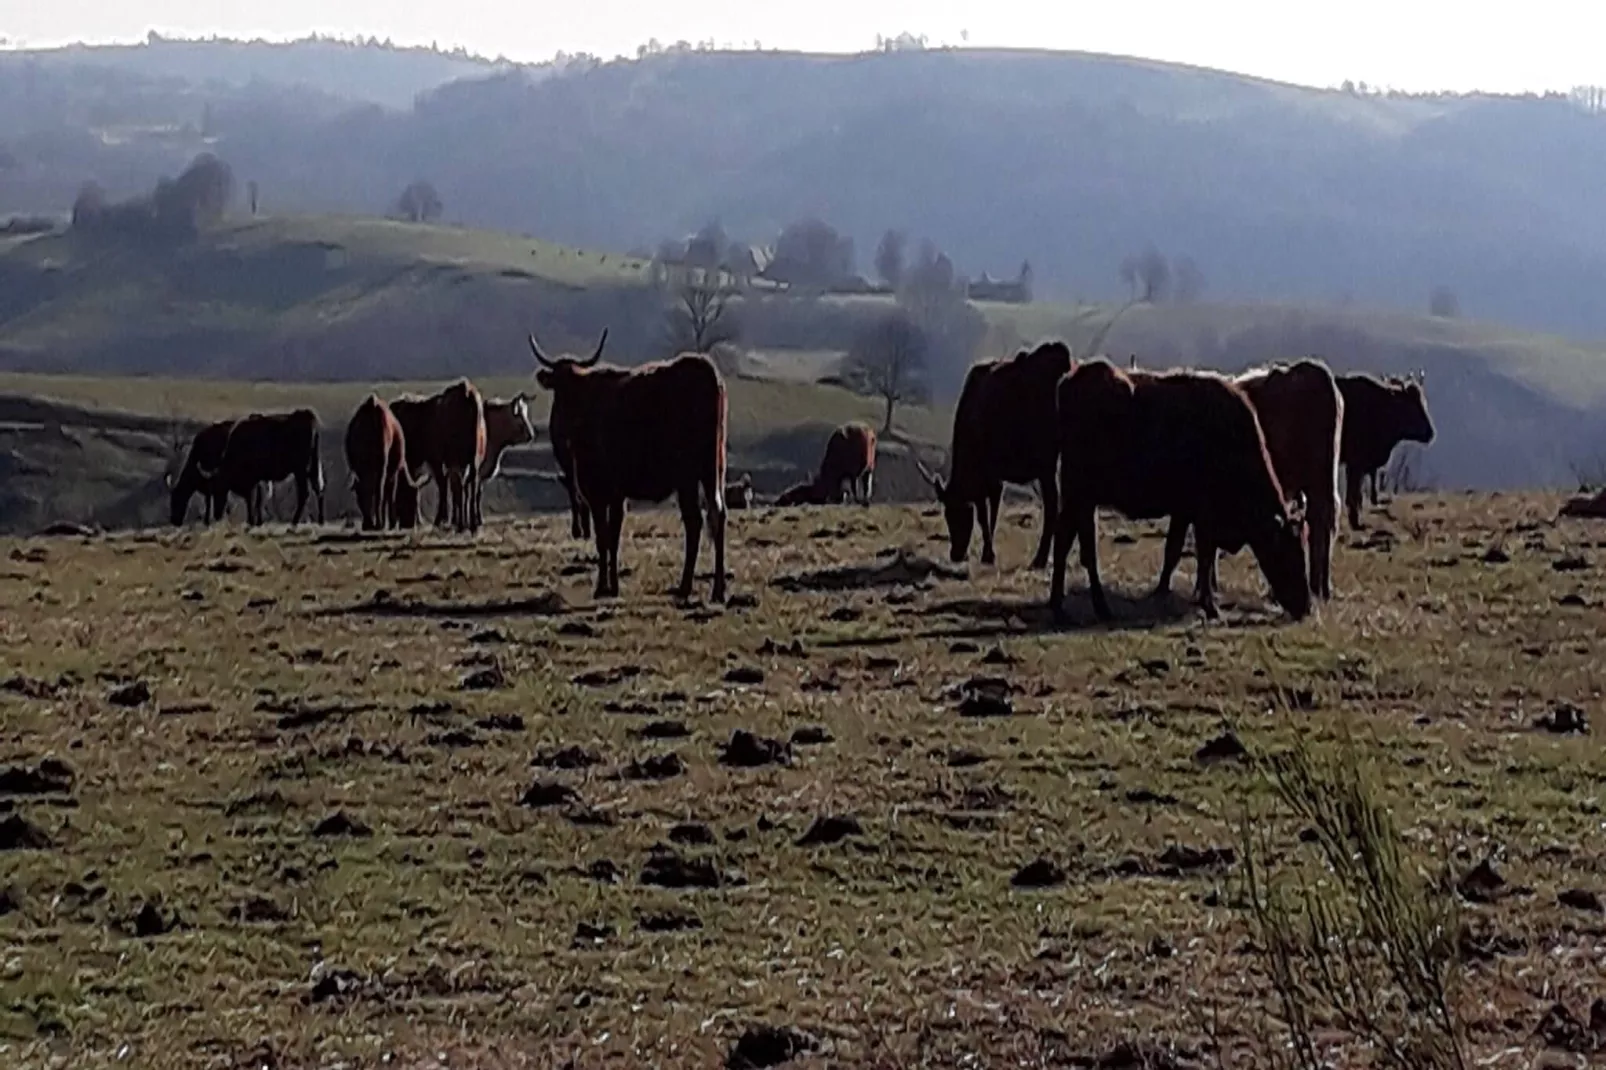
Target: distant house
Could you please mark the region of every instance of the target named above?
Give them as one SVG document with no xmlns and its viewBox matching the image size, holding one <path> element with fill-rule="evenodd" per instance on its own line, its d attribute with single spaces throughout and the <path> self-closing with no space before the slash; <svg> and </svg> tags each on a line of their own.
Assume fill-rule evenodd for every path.
<svg viewBox="0 0 1606 1070">
<path fill-rule="evenodd" d="M 1029 268 L 1019 277 L 1013 280 L 1002 280 L 994 279 L 984 272 L 981 278 L 970 281 L 967 288 L 968 296 L 970 300 L 1012 303 L 1029 303 L 1032 299 Z"/>
</svg>

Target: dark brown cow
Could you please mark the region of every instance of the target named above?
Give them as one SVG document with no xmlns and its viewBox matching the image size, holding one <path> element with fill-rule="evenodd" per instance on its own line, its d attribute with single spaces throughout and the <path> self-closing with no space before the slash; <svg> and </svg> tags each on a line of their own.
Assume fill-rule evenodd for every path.
<svg viewBox="0 0 1606 1070">
<path fill-rule="evenodd" d="M 235 420 L 222 420 L 207 426 L 195 434 L 181 471 L 176 479 L 169 473 L 165 481 L 170 492 L 170 519 L 175 526 L 181 526 L 185 521 L 190 500 L 196 492 L 203 493 L 204 521 L 209 524 L 214 520 L 221 520 L 226 512 L 228 490 L 203 479 L 201 472 L 218 468 Z"/>
<path fill-rule="evenodd" d="M 596 597 L 619 595 L 618 556 L 626 501 L 659 502 L 676 495 L 685 529 L 685 562 L 676 594 L 683 599 L 691 595 L 703 522 L 697 498 L 702 490 L 714 554 L 712 601 L 725 599 L 726 469 L 727 396 L 723 380 L 710 358 L 693 353 L 631 369 L 597 365 L 608 337 L 605 330 L 590 359 L 551 359 L 543 353 L 532 334 L 528 342 L 540 367 L 537 383 L 554 393 L 550 429 L 554 443 L 565 442 L 576 486 L 591 513 L 599 561 Z"/>
<path fill-rule="evenodd" d="M 965 561 L 973 528 L 979 512 L 982 538 L 981 563 L 994 564 L 994 539 L 1004 483 L 1038 484 L 1043 500 L 1043 526 L 1032 568 L 1047 564 L 1058 510 L 1055 477 L 1057 459 L 1056 384 L 1073 366 L 1068 346 L 1056 340 L 1006 358 L 976 364 L 969 370 L 955 411 L 950 456 L 950 476 L 946 483 L 917 460 L 920 470 L 932 484 L 945 510 L 952 562 Z"/>
<path fill-rule="evenodd" d="M 1279 483 L 1285 492 L 1304 496 L 1308 506 L 1305 519 L 1309 553 L 1309 591 L 1323 599 L 1331 599 L 1331 551 L 1338 529 L 1340 507 L 1338 480 L 1341 429 L 1344 423 L 1344 402 L 1330 369 L 1320 361 L 1307 359 L 1254 370 L 1235 377 L 1253 403 Z M 1172 517 L 1166 543 L 1165 556 L 1155 595 L 1169 594 L 1171 576 L 1182 555 L 1188 524 L 1180 517 Z M 1206 569 L 1214 570 L 1216 561 L 1199 558 L 1196 593 L 1203 594 Z"/>
<path fill-rule="evenodd" d="M 1098 507 L 1112 508 L 1132 519 L 1180 518 L 1194 525 L 1200 560 L 1213 561 L 1217 548 L 1232 553 L 1250 546 L 1278 601 L 1296 620 L 1308 614 L 1311 602 L 1301 529 L 1303 507 L 1291 507 L 1284 499 L 1255 410 L 1243 388 L 1221 375 L 1203 372 L 1123 372 L 1104 359 L 1081 363 L 1057 388 L 1060 453 L 1060 510 L 1053 544 L 1054 558 L 1049 603 L 1057 621 L 1062 619 L 1066 559 L 1078 537 L 1095 612 L 1105 621 L 1112 617 L 1098 573 L 1096 515 Z M 1207 569 L 1200 602 L 1207 616 L 1217 617 L 1213 572 Z"/>
<path fill-rule="evenodd" d="M 408 396 L 393 400 L 390 407 L 401 424 L 406 445 L 407 464 L 414 486 L 398 482 L 396 513 L 403 527 L 413 527 L 418 521 L 417 488 L 432 478 L 438 495 L 435 523 L 438 528 L 452 523 L 459 530 L 478 530 L 481 523 L 481 471 L 488 451 L 483 399 L 473 384 L 464 379 L 429 397 Z"/>
<path fill-rule="evenodd" d="M 864 504 L 869 504 L 872 495 L 874 473 L 876 465 L 877 434 L 869 425 L 857 421 L 844 424 L 835 430 L 828 441 L 816 481 L 828 490 L 832 500 L 838 501 L 845 497 L 843 485 L 847 484 L 853 497 Z"/>
<path fill-rule="evenodd" d="M 405 460 L 405 437 L 401 426 L 388 405 L 376 395 L 371 394 L 359 406 L 348 423 L 345 436 L 346 457 L 361 515 L 363 530 L 383 530 L 400 526 L 395 512 L 398 484 L 402 481 L 412 482 Z"/>
<path fill-rule="evenodd" d="M 778 507 L 789 507 L 801 505 L 825 505 L 832 501 L 833 496 L 829 487 L 816 479 L 812 479 L 794 485 L 784 490 L 777 498 L 774 504 Z M 837 493 L 841 494 L 839 485 Z"/>
<path fill-rule="evenodd" d="M 264 523 L 264 487 L 291 477 L 296 480 L 297 504 L 292 524 L 299 523 L 305 514 L 310 489 L 317 497 L 317 521 L 325 521 L 325 482 L 319 450 L 320 426 L 314 411 L 303 408 L 287 413 L 250 415 L 233 425 L 215 471 L 202 470 L 201 477 L 246 501 L 248 525 Z"/>
<path fill-rule="evenodd" d="M 726 503 L 728 509 L 749 509 L 753 503 L 754 493 L 750 474 L 744 474 L 740 481 L 726 484 Z"/>
<path fill-rule="evenodd" d="M 1361 531 L 1362 482 L 1365 477 L 1372 480 L 1374 505 L 1376 501 L 1376 472 L 1387 465 L 1394 448 L 1402 442 L 1429 444 L 1435 439 L 1435 429 L 1425 401 L 1424 377 L 1420 373 L 1407 379 L 1391 378 L 1384 381 L 1363 373 L 1337 376 L 1337 385 L 1344 398 L 1345 412 L 1340 458 L 1345 468 L 1345 499 L 1350 527 Z"/>
</svg>

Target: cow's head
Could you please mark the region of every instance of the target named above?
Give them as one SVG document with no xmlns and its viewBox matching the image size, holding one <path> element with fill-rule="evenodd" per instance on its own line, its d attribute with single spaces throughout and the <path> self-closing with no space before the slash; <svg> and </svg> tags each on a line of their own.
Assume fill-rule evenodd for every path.
<svg viewBox="0 0 1606 1070">
<path fill-rule="evenodd" d="M 1418 371 L 1401 380 L 1395 379 L 1390 384 L 1394 410 L 1395 429 L 1402 441 L 1414 442 L 1426 445 L 1432 442 L 1435 436 L 1435 429 L 1425 401 L 1425 371 Z"/>
<path fill-rule="evenodd" d="M 1278 509 L 1263 523 L 1256 538 L 1251 540 L 1251 548 L 1277 602 L 1297 621 L 1308 615 L 1311 608 L 1311 594 L 1308 581 L 1305 536 L 1305 496 L 1302 492 L 1296 500 Z"/>
<path fill-rule="evenodd" d="M 533 334 L 529 334 L 529 344 L 539 368 L 535 377 L 539 385 L 556 393 L 578 380 L 584 370 L 597 364 L 605 348 L 608 332 L 606 327 L 602 332 L 594 353 L 584 360 L 573 358 L 551 358 L 543 352 Z"/>
<path fill-rule="evenodd" d="M 966 561 L 970 541 L 975 523 L 975 507 L 973 502 L 964 499 L 953 491 L 952 487 L 916 457 L 915 462 L 922 475 L 930 484 L 943 508 L 950 544 L 950 560 L 956 564 Z"/>
</svg>

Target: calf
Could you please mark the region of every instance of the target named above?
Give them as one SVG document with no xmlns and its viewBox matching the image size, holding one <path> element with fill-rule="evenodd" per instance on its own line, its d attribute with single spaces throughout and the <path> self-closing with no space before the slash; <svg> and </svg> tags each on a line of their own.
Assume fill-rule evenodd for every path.
<svg viewBox="0 0 1606 1070">
<path fill-rule="evenodd" d="M 1425 377 L 1420 373 L 1405 379 L 1393 378 L 1382 380 L 1362 373 L 1337 376 L 1337 385 L 1344 398 L 1345 413 L 1339 457 L 1345 468 L 1345 501 L 1350 527 L 1354 530 L 1363 530 L 1361 515 L 1363 479 L 1370 479 L 1376 505 L 1376 473 L 1387 465 L 1394 448 L 1402 442 L 1429 444 L 1435 439 L 1435 428 L 1427 408 L 1424 391 Z"/>
<path fill-rule="evenodd" d="M 248 525 L 264 523 L 263 487 L 288 478 L 296 479 L 297 504 L 292 524 L 298 524 L 305 514 L 310 490 L 317 495 L 317 519 L 320 524 L 325 520 L 325 483 L 319 450 L 320 424 L 313 410 L 303 408 L 284 414 L 252 414 L 233 425 L 215 471 L 202 470 L 202 478 L 246 501 Z"/>
<path fill-rule="evenodd" d="M 1101 358 L 1082 364 L 1058 383 L 1057 394 L 1060 457 L 1059 516 L 1053 544 L 1054 557 L 1049 604 L 1057 621 L 1062 621 L 1065 568 L 1070 547 L 1079 537 L 1094 610 L 1102 621 L 1112 617 L 1098 572 L 1095 513 L 1099 507 L 1113 508 L 1131 519 L 1180 518 L 1194 526 L 1201 561 L 1213 561 L 1217 548 L 1231 552 L 1250 546 L 1278 601 L 1296 620 L 1309 614 L 1310 602 L 1300 512 L 1286 503 L 1253 406 L 1242 387 L 1220 375 L 1201 372 L 1124 372 Z M 1217 618 L 1213 571 L 1207 570 L 1200 601 L 1207 617 Z"/>
<path fill-rule="evenodd" d="M 181 526 L 185 521 L 190 500 L 197 491 L 203 494 L 204 518 L 206 523 L 222 519 L 226 511 L 228 490 L 202 478 L 202 471 L 214 470 L 218 467 L 235 421 L 222 420 L 203 428 L 195 434 L 181 471 L 176 479 L 169 472 L 165 481 L 170 493 L 170 519 L 174 526 Z"/>
<path fill-rule="evenodd" d="M 1279 483 L 1286 493 L 1302 495 L 1308 504 L 1305 521 L 1309 552 L 1309 590 L 1321 599 L 1331 599 L 1331 552 L 1338 529 L 1340 504 L 1338 482 L 1341 432 L 1345 421 L 1344 400 L 1328 367 L 1318 360 L 1306 359 L 1247 372 L 1235 378 L 1254 406 Z M 1168 594 L 1172 574 L 1181 557 L 1188 526 L 1185 519 L 1173 515 L 1166 542 L 1165 556 L 1155 594 Z M 1216 560 L 1197 555 L 1196 592 L 1202 595 L 1206 585 L 1205 571 L 1215 569 Z"/>
<path fill-rule="evenodd" d="M 383 530 L 401 525 L 395 514 L 398 484 L 405 480 L 411 486 L 412 480 L 406 464 L 404 431 L 390 408 L 378 395 L 371 394 L 358 407 L 348 423 L 345 438 L 346 457 L 361 515 L 363 530 Z"/>
<path fill-rule="evenodd" d="M 697 497 L 702 490 L 715 557 L 712 601 L 723 601 L 726 593 L 725 562 L 727 393 L 714 362 L 702 354 L 689 354 L 631 369 L 597 365 L 608 337 L 605 330 L 590 359 L 548 358 L 531 335 L 528 342 L 538 364 L 537 383 L 554 393 L 550 429 L 554 444 L 567 451 L 574 483 L 591 514 L 598 555 L 597 597 L 617 596 L 619 546 L 626 501 L 660 502 L 673 495 L 677 497 L 685 531 L 685 562 L 676 594 L 683 599 L 691 594 L 703 522 Z"/>
<path fill-rule="evenodd" d="M 986 566 L 995 562 L 994 539 L 1004 483 L 1038 484 L 1043 502 L 1042 532 L 1031 566 L 1037 569 L 1047 564 L 1058 506 L 1055 479 L 1057 457 L 1055 388 L 1073 366 L 1068 346 L 1056 340 L 1002 359 L 975 364 L 968 373 L 955 411 L 950 452 L 951 473 L 946 483 L 917 460 L 917 465 L 933 487 L 944 508 L 953 563 L 965 561 L 978 513 L 982 537 L 981 562 Z"/>
</svg>

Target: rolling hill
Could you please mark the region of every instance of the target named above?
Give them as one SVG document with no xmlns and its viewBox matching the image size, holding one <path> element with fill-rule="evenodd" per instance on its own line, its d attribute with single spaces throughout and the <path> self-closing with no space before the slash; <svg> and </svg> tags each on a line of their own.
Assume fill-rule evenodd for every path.
<svg viewBox="0 0 1606 1070">
<path fill-rule="evenodd" d="M 1349 302 L 1418 312 L 1441 286 L 1473 317 L 1577 337 L 1606 336 L 1606 307 L 1594 298 L 1606 268 L 1606 214 L 1593 190 L 1606 159 L 1606 121 L 1563 97 L 1401 97 L 1301 88 L 1215 71 L 1097 55 L 1019 51 L 912 51 L 844 57 L 775 53 L 682 53 L 530 71 L 519 68 L 438 85 L 406 110 L 310 106 L 301 87 L 276 100 L 266 82 L 246 101 L 191 81 L 164 117 L 121 118 L 147 90 L 125 85 L 97 111 L 40 109 L 36 99 L 95 93 L 96 51 L 88 49 L 78 67 L 36 69 L 34 99 L 0 121 L 10 162 L 0 212 L 63 210 L 87 177 L 117 194 L 142 190 L 204 148 L 222 154 L 275 212 L 378 212 L 411 180 L 428 177 L 442 193 L 448 219 L 599 250 L 645 247 L 718 218 L 733 236 L 769 242 L 788 221 L 819 214 L 857 241 L 861 271 L 885 227 L 931 237 L 971 276 L 1033 264 L 1040 296 L 1093 300 L 1119 297 L 1121 260 L 1148 246 L 1195 261 L 1213 298 L 1225 301 Z M 366 61 L 367 50 L 344 48 L 329 54 L 330 83 Z M 162 49 L 141 61 L 182 80 L 189 65 L 161 66 Z M 21 58 L 0 54 L 0 80 L 14 75 Z"/>
<path fill-rule="evenodd" d="M 308 399 L 334 428 L 372 383 L 425 382 L 465 374 L 511 392 L 529 371 L 525 333 L 533 329 L 553 351 L 588 349 L 606 326 L 611 359 L 631 363 L 665 354 L 664 313 L 671 295 L 653 289 L 642 261 L 500 234 L 354 218 L 289 217 L 231 222 L 186 245 L 153 249 L 100 241 L 70 231 L 0 242 L 0 371 L 15 372 L 0 387 L 13 395 L 196 420 Z M 1606 454 L 1606 354 L 1592 347 L 1473 321 L 1329 306 L 1246 304 L 1140 305 L 1126 309 L 1105 343 L 1109 353 L 1138 353 L 1148 365 L 1184 364 L 1235 370 L 1263 361 L 1314 352 L 1339 370 L 1426 371 L 1440 438 L 1417 466 L 1417 476 L 1441 487 L 1494 488 L 1569 484 Z M 755 291 L 736 305 L 748 357 L 733 367 L 733 433 L 745 464 L 783 481 L 801 474 L 833 420 L 874 415 L 873 402 L 810 383 L 888 303 L 877 297 L 807 298 Z M 1114 311 L 1110 305 L 976 304 L 989 326 L 981 355 L 996 355 L 1045 337 L 1064 337 L 1080 350 Z M 947 442 L 947 395 L 934 410 L 907 410 L 899 424 L 927 443 Z"/>
</svg>

